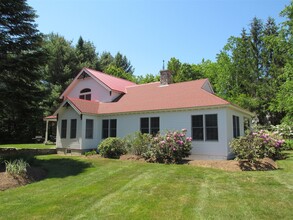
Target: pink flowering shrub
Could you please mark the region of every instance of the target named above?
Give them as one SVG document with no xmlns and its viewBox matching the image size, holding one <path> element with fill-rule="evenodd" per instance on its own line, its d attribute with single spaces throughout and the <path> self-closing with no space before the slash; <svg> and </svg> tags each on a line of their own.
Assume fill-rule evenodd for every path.
<svg viewBox="0 0 293 220">
<path fill-rule="evenodd" d="M 191 141 L 192 141 L 191 137 L 186 137 L 186 129 L 182 129 L 181 131 L 175 131 L 173 132 L 169 131 L 164 135 L 158 135 L 153 138 L 152 143 L 149 149 L 146 153 L 143 154 L 143 156 L 148 162 L 171 163 L 181 163 L 183 159 L 191 154 Z"/>
<path fill-rule="evenodd" d="M 276 132 L 270 132 L 266 130 L 259 130 L 261 131 L 254 132 L 247 135 L 233 140 L 230 144 L 231 147 L 236 156 L 236 159 L 246 159 L 254 163 L 257 159 L 261 159 L 267 157 L 274 159 L 281 159 L 282 157 L 281 152 L 285 142 Z"/>
</svg>

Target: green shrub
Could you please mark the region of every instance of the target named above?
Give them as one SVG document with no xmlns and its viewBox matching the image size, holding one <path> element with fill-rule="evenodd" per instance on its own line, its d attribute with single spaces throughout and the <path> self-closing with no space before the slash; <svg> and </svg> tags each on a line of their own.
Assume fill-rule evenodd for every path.
<svg viewBox="0 0 293 220">
<path fill-rule="evenodd" d="M 287 150 L 293 150 L 293 139 L 286 139 L 285 141 L 284 148 L 282 149 Z"/>
<path fill-rule="evenodd" d="M 110 137 L 102 141 L 98 147 L 98 150 L 101 155 L 102 156 L 106 158 L 118 158 L 122 155 L 126 153 L 124 140 L 121 140 L 123 139 Z"/>
<path fill-rule="evenodd" d="M 26 175 L 27 169 L 28 166 L 29 168 L 29 164 L 27 162 L 22 159 L 15 159 L 17 160 L 9 161 L 5 161 L 6 171 L 8 173 L 12 175 L 19 175 L 23 176 Z"/>
<path fill-rule="evenodd" d="M 85 152 L 85 154 L 83 155 L 87 156 L 96 155 L 97 154 L 96 150 L 92 150 L 92 151 Z"/>
<path fill-rule="evenodd" d="M 152 135 L 148 134 L 143 134 L 140 132 L 136 132 L 133 134 L 129 135 L 124 138 L 124 140 L 126 147 L 128 153 L 140 156 L 141 155 L 144 153 L 146 153 L 150 147 L 152 142 Z"/>
<path fill-rule="evenodd" d="M 153 138 L 152 144 L 148 151 L 147 152 L 142 154 L 142 155 L 148 162 L 171 163 L 181 163 L 185 157 L 189 156 L 191 153 L 191 140 L 193 140 L 189 137 L 186 137 L 186 129 L 182 129 L 181 131 L 176 131 L 172 132 L 168 131 L 165 135 L 157 135 L 157 136 Z"/>
<path fill-rule="evenodd" d="M 259 130 L 261 131 L 251 133 L 243 137 L 238 138 L 233 140 L 230 144 L 231 147 L 236 156 L 236 159 L 245 159 L 251 162 L 255 162 L 257 159 L 261 159 L 267 157 L 274 159 L 282 159 L 282 153 L 283 147 L 285 142 L 277 133 L 264 130 Z"/>
</svg>

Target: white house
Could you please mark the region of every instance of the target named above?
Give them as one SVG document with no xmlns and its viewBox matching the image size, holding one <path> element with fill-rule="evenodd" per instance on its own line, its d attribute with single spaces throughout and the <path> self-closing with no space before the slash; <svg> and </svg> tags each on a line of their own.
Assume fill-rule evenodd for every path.
<svg viewBox="0 0 293 220">
<path fill-rule="evenodd" d="M 187 135 L 192 137 L 192 153 L 191 158 L 218 159 L 228 159 L 231 155 L 229 144 L 233 137 L 242 135 L 253 114 L 215 95 L 208 79 L 171 84 L 171 73 L 167 70 L 161 71 L 161 81 L 157 82 L 139 85 L 126 80 L 117 78 L 95 70 L 83 68 L 61 96 L 64 101 L 53 115 L 57 117 L 57 130 L 56 145 L 58 152 L 82 153 L 91 149 L 96 149 L 98 144 L 107 137 L 123 137 L 136 131 L 155 134 L 159 131 L 187 129 Z"/>
</svg>

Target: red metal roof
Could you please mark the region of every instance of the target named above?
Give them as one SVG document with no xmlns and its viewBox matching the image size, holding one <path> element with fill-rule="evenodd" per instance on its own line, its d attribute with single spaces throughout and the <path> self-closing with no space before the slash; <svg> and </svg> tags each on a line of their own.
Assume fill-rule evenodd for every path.
<svg viewBox="0 0 293 220">
<path fill-rule="evenodd" d="M 177 109 L 207 107 L 226 105 L 230 104 L 229 102 L 203 89 L 204 84 L 209 82 L 206 78 L 202 80 L 198 80 L 186 82 L 172 84 L 165 86 L 161 86 L 159 82 L 137 85 L 126 87 L 127 93 L 123 95 L 121 99 L 116 102 L 105 103 L 69 98 L 69 100 L 81 113 L 98 114 L 106 114 L 121 113 L 134 112 L 153 111 Z"/>
<path fill-rule="evenodd" d="M 99 80 L 105 85 L 111 89 L 117 91 L 125 93 L 125 88 L 128 86 L 136 85 L 136 84 L 127 80 L 119 78 L 103 73 L 99 71 L 94 70 L 87 68 L 83 68 L 86 70 Z"/>
<path fill-rule="evenodd" d="M 100 103 L 98 102 L 86 100 L 73 98 L 68 97 L 67 99 L 68 99 L 80 113 L 97 114 L 98 114 L 99 106 Z"/>
</svg>

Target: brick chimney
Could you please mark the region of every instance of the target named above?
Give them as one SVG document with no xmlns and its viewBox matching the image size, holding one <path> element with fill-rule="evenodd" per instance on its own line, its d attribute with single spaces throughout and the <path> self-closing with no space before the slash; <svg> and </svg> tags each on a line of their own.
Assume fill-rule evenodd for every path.
<svg viewBox="0 0 293 220">
<path fill-rule="evenodd" d="M 167 85 L 172 83 L 172 75 L 171 71 L 167 70 L 161 70 L 160 73 L 160 84 L 163 85 Z"/>
</svg>

